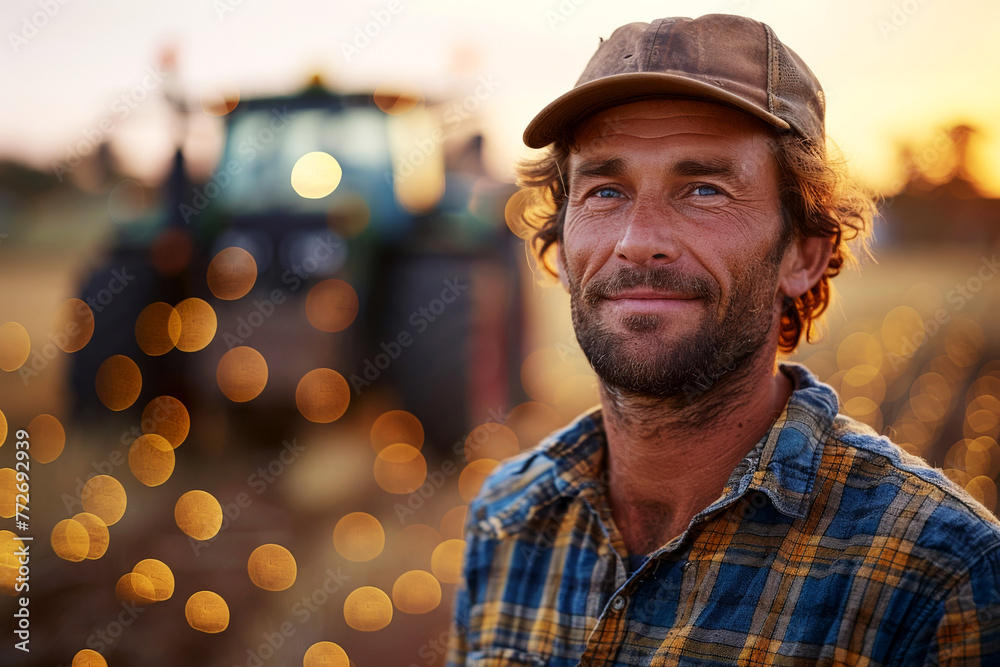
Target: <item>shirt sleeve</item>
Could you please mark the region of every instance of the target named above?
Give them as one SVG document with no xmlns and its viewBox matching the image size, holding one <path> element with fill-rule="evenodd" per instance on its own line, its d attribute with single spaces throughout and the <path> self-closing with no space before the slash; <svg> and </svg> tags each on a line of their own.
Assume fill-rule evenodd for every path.
<svg viewBox="0 0 1000 667">
<path fill-rule="evenodd" d="M 936 632 L 931 639 L 929 649 L 926 653 L 926 665 L 950 665 L 966 667 L 1000 665 L 1000 549 L 994 548 L 979 559 L 940 604 L 939 611 L 934 617 L 937 621 Z"/>
</svg>

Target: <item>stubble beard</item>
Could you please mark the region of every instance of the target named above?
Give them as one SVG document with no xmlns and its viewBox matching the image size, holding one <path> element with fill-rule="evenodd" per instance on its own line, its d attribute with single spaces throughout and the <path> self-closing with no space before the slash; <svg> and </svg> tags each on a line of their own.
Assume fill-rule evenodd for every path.
<svg viewBox="0 0 1000 667">
<path fill-rule="evenodd" d="M 606 386 L 617 392 L 652 398 L 682 399 L 689 404 L 707 394 L 724 379 L 738 377 L 750 366 L 758 351 L 769 341 L 775 317 L 774 303 L 779 265 L 786 245 L 778 242 L 763 257 L 749 262 L 734 276 L 732 296 L 721 315 L 717 315 L 721 296 L 717 283 L 705 278 L 682 273 L 670 264 L 650 269 L 629 267 L 621 269 L 607 279 L 592 281 L 584 291 L 569 275 L 572 318 L 578 342 L 596 373 Z M 666 333 L 672 323 L 663 315 L 652 313 L 631 314 L 621 319 L 625 332 L 611 330 L 599 312 L 607 297 L 632 286 L 666 290 L 698 298 L 702 310 L 699 325 L 685 334 Z"/>
</svg>

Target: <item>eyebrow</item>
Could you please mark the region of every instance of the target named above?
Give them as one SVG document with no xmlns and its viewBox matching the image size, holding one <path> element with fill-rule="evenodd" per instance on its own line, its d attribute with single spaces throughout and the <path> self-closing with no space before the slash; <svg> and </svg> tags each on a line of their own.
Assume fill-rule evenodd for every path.
<svg viewBox="0 0 1000 667">
<path fill-rule="evenodd" d="M 706 157 L 704 158 L 690 158 L 682 160 L 673 165 L 670 170 L 674 175 L 692 177 L 726 175 L 736 175 L 737 169 L 734 160 L 722 157 Z M 580 177 L 620 177 L 626 173 L 628 164 L 627 160 L 622 158 L 612 158 L 608 159 L 584 162 L 575 169 L 573 175 Z"/>
</svg>

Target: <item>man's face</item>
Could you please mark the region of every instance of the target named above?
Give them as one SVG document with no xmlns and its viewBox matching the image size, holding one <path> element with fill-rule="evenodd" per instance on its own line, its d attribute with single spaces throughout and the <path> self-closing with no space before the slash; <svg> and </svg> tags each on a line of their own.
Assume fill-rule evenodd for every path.
<svg viewBox="0 0 1000 667">
<path fill-rule="evenodd" d="M 589 119 L 575 134 L 579 148 L 568 161 L 569 190 L 560 259 L 570 295 L 574 325 L 581 348 L 606 384 L 637 394 L 668 397 L 697 395 L 712 387 L 724 374 L 744 367 L 769 341 L 776 345 L 780 305 L 778 284 L 787 243 L 782 239 L 777 170 L 768 126 L 739 111 L 712 103 L 689 100 L 658 100 L 632 103 L 610 109 Z"/>
</svg>

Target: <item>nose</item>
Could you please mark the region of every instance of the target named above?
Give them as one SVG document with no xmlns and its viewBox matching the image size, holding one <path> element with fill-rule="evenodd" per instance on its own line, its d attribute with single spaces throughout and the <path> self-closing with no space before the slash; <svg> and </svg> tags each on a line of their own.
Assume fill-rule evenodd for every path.
<svg viewBox="0 0 1000 667">
<path fill-rule="evenodd" d="M 675 213 L 662 203 L 646 201 L 633 206 L 624 221 L 624 227 L 615 248 L 616 256 L 621 260 L 641 266 L 654 266 L 672 263 L 677 260 L 680 254 L 680 246 L 677 236 Z"/>
</svg>

